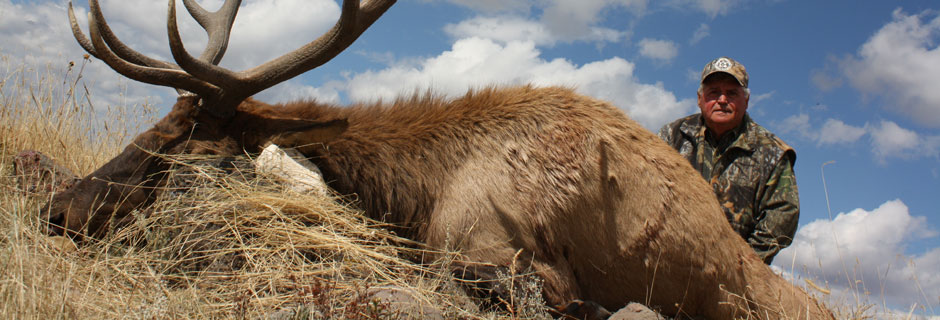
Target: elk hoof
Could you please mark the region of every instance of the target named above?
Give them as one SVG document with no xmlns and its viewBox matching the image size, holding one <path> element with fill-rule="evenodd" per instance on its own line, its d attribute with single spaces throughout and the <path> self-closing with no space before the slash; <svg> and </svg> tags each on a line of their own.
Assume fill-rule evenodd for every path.
<svg viewBox="0 0 940 320">
<path fill-rule="evenodd" d="M 452 275 L 457 279 L 465 281 L 470 294 L 475 297 L 483 300 L 483 307 L 488 309 L 497 308 L 501 308 L 505 309 L 510 306 L 505 304 L 510 300 L 510 296 L 509 292 L 499 285 L 498 276 L 499 267 L 488 265 L 455 263 L 451 268 Z"/>
<path fill-rule="evenodd" d="M 590 301 L 574 300 L 563 307 L 557 307 L 556 309 L 562 319 L 594 320 L 599 320 L 608 319 L 612 314 L 605 308 L 596 302 Z"/>
</svg>

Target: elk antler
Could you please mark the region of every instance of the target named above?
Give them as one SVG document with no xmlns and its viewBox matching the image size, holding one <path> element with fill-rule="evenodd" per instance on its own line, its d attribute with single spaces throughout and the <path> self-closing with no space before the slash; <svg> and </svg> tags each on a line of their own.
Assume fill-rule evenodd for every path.
<svg viewBox="0 0 940 320">
<path fill-rule="evenodd" d="M 91 54 L 107 63 L 114 70 L 132 79 L 143 82 L 186 90 L 199 95 L 205 108 L 214 115 L 225 118 L 230 117 L 238 103 L 251 95 L 324 64 L 347 48 L 397 0 L 372 0 L 360 6 L 359 0 L 344 0 L 340 19 L 333 28 L 315 40 L 289 53 L 251 69 L 239 72 L 234 72 L 217 65 L 226 50 L 232 25 L 241 0 L 228 0 L 216 13 L 209 13 L 192 0 L 182 0 L 188 11 L 206 31 L 209 36 L 209 43 L 198 59 L 191 56 L 184 48 L 176 21 L 176 0 L 169 0 L 168 19 L 167 25 L 171 52 L 178 65 L 146 57 L 120 42 L 107 25 L 96 0 L 90 0 L 89 29 L 91 40 L 84 36 L 75 18 L 71 3 L 69 3 L 69 17 L 73 34 L 81 46 Z"/>
<path fill-rule="evenodd" d="M 132 79 L 147 83 L 172 87 L 179 89 L 184 89 L 201 95 L 209 95 L 220 90 L 210 84 L 192 77 L 173 65 L 165 67 L 168 63 L 160 61 L 156 61 L 157 66 L 151 66 L 155 60 L 149 59 L 136 63 L 125 59 L 111 50 L 111 47 L 121 47 L 117 44 L 108 42 L 102 38 L 102 26 L 105 22 L 99 22 L 100 16 L 96 14 L 89 14 L 89 31 L 94 51 L 88 51 L 103 61 L 116 71 Z M 96 0 L 90 0 L 89 4 L 94 12 L 98 9 Z M 126 56 L 143 56 L 138 53 L 131 51 L 122 53 Z"/>
<path fill-rule="evenodd" d="M 181 68 L 174 64 L 150 58 L 131 49 L 117 38 L 107 24 L 96 0 L 91 0 L 89 4 L 91 11 L 89 15 L 89 29 L 92 40 L 86 38 L 78 25 L 71 2 L 69 4 L 69 18 L 73 34 L 81 46 L 91 54 L 107 63 L 113 69 L 132 79 L 147 83 L 172 87 L 176 88 L 179 93 L 183 94 L 188 91 L 204 96 L 216 94 L 221 90 L 208 83 L 194 79 L 183 72 Z M 187 4 L 191 13 L 206 30 L 210 37 L 210 41 L 203 53 L 202 57 L 212 57 L 213 63 L 218 63 L 227 45 L 227 40 L 235 15 L 233 11 L 237 10 L 240 0 L 228 0 L 218 12 L 211 14 L 195 4 Z M 215 40 L 221 37 L 223 41 Z"/>
<path fill-rule="evenodd" d="M 178 32 L 175 15 L 175 4 L 171 0 L 168 24 L 171 51 L 175 59 L 183 69 L 195 77 L 214 84 L 223 89 L 223 100 L 240 101 L 254 94 L 319 66 L 333 58 L 350 45 L 392 5 L 397 1 L 393 0 L 373 0 L 361 6 L 357 0 L 344 0 L 340 19 L 333 28 L 317 39 L 289 53 L 254 68 L 237 73 L 192 57 L 185 50 Z"/>
<path fill-rule="evenodd" d="M 207 32 L 209 39 L 207 47 L 201 55 L 199 59 L 204 61 L 208 61 L 215 65 L 219 63 L 227 48 L 228 43 L 232 26 L 240 4 L 242 0 L 230 1 L 226 1 L 220 9 L 214 13 L 210 13 L 204 9 L 192 0 L 183 0 L 184 4 L 191 15 Z"/>
<path fill-rule="evenodd" d="M 113 44 L 115 52 L 118 56 L 135 64 L 152 67 L 167 68 L 171 69 L 175 68 L 179 69 L 175 65 L 171 64 L 144 56 L 131 49 L 118 40 L 106 23 L 103 23 L 100 31 L 108 44 Z M 68 14 L 73 34 L 81 46 L 88 52 L 94 56 L 100 58 L 89 38 L 85 37 L 80 28 L 75 17 L 71 1 L 70 0 Z M 94 12 L 98 2 L 94 2 L 94 4 L 90 4 L 93 12 L 89 14 L 89 23 L 93 18 L 104 21 L 103 15 L 97 14 L 93 17 L 91 16 Z"/>
</svg>

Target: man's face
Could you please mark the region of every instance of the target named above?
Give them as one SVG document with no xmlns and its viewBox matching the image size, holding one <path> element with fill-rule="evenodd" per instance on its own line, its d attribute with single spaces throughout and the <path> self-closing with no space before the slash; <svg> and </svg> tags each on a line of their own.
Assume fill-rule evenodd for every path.
<svg viewBox="0 0 940 320">
<path fill-rule="evenodd" d="M 706 126 L 719 136 L 739 125 L 741 122 L 748 106 L 749 97 L 744 89 L 733 77 L 727 76 L 718 76 L 705 79 L 707 80 L 702 86 L 702 92 L 698 94 L 698 104 L 706 123 Z"/>
</svg>

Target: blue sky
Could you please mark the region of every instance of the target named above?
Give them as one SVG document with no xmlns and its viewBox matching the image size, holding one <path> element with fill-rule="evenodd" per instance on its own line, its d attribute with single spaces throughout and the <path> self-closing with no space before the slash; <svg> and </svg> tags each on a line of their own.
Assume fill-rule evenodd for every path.
<svg viewBox="0 0 940 320">
<path fill-rule="evenodd" d="M 829 285 L 840 298 L 861 299 L 907 312 L 936 317 L 940 312 L 940 165 L 940 2 L 933 1 L 567 0 L 399 0 L 360 40 L 327 65 L 259 94 L 260 99 L 271 102 L 307 98 L 339 102 L 388 98 L 429 88 L 444 95 L 458 95 L 473 87 L 527 83 L 571 86 L 586 94 L 611 101 L 652 131 L 674 118 L 696 112 L 695 92 L 702 66 L 715 57 L 727 55 L 745 64 L 751 76 L 751 116 L 798 150 L 796 169 L 802 207 L 801 226 L 793 246 L 778 257 L 774 265 L 795 277 Z M 231 45 L 222 66 L 245 70 L 312 40 L 336 21 L 339 4 L 331 0 L 245 0 L 233 32 Z M 0 54 L 39 69 L 80 60 L 83 53 L 70 37 L 63 1 L 0 1 Z M 114 32 L 138 51 L 166 60 L 165 1 L 101 1 Z M 130 105 L 146 101 L 167 109 L 174 91 L 127 81 L 98 61 L 86 68 L 86 79 L 97 106 Z M 188 48 L 197 52 L 206 39 L 194 22 L 184 21 L 182 32 Z M 829 213 L 821 174 L 822 164 L 833 161 L 824 168 L 832 214 Z M 217 8 L 221 0 L 205 1 L 206 8 Z M 79 0 L 81 17 L 88 5 Z M 861 279 L 864 289 L 849 285 Z"/>
</svg>

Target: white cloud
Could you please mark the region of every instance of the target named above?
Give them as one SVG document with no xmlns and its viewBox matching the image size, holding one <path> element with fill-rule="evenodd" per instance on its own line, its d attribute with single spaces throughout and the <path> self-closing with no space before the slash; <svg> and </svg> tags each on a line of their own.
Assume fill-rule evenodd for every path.
<svg viewBox="0 0 940 320">
<path fill-rule="evenodd" d="M 910 152 L 918 148 L 920 138 L 916 132 L 902 128 L 895 123 L 890 121 L 882 121 L 879 127 L 873 129 L 873 134 L 872 138 L 873 144 L 876 148 L 875 152 L 879 156 L 883 157 Z"/>
<path fill-rule="evenodd" d="M 459 39 L 475 37 L 482 37 L 503 43 L 507 43 L 511 41 L 534 41 L 538 46 L 554 45 L 557 39 L 554 38 L 543 24 L 520 17 L 516 16 L 494 17 L 482 17 L 482 16 L 462 21 L 457 24 L 449 24 L 445 27 L 445 31 L 453 37 Z"/>
<path fill-rule="evenodd" d="M 619 42 L 626 39 L 628 33 L 607 28 L 590 26 L 583 32 L 572 33 L 568 31 L 561 33 L 556 32 L 543 22 L 530 20 L 519 16 L 505 15 L 507 16 L 480 16 L 445 26 L 445 31 L 455 39 L 460 39 L 474 37 L 479 37 L 491 39 L 504 43 L 511 41 L 533 41 L 539 46 L 553 46 L 560 41 L 568 43 L 577 41 L 588 42 Z"/>
<path fill-rule="evenodd" d="M 848 125 L 840 120 L 829 118 L 822 126 L 818 137 L 816 141 L 818 145 L 850 144 L 855 142 L 868 132 L 865 127 L 859 127 Z"/>
<path fill-rule="evenodd" d="M 772 98 L 776 91 L 773 91 L 765 93 L 762 94 L 752 95 L 749 101 L 749 106 L 756 104 L 769 99 Z"/>
<path fill-rule="evenodd" d="M 696 89 L 700 85 L 701 77 L 701 70 L 697 70 L 689 68 L 685 70 L 685 77 L 688 82 L 696 84 Z"/>
<path fill-rule="evenodd" d="M 539 33 L 550 35 L 552 39 L 548 41 L 536 39 L 523 39 L 534 40 L 541 44 L 553 44 L 557 41 L 569 42 L 580 41 L 595 41 L 616 42 L 626 38 L 627 32 L 597 26 L 604 20 L 606 13 L 616 8 L 623 8 L 637 16 L 641 15 L 646 11 L 648 0 L 521 0 L 517 1 L 491 0 L 446 0 L 449 2 L 481 12 L 488 16 L 494 15 L 530 17 L 533 12 L 540 12 L 539 23 Z M 484 26 L 460 26 L 461 30 L 468 27 L 475 30 L 469 33 L 464 30 L 459 31 L 461 38 L 476 36 L 499 39 L 505 41 L 504 37 L 498 33 L 481 34 L 478 32 L 491 28 L 491 26 Z M 494 17 L 471 19 L 470 23 L 491 22 L 506 23 Z M 528 20 L 528 18 L 514 18 L 510 20 Z M 519 31 L 509 31 L 517 35 Z M 430 2 L 436 0 L 424 0 Z"/>
<path fill-rule="evenodd" d="M 790 116 L 779 122 L 774 122 L 773 124 L 779 134 L 795 134 L 805 139 L 814 140 L 817 136 L 811 132 L 813 132 L 810 122 L 809 114 L 802 113 Z"/>
<path fill-rule="evenodd" d="M 449 2 L 469 8 L 473 10 L 489 13 L 498 12 L 506 12 L 529 13 L 541 7 L 549 15 L 557 15 L 560 20 L 570 20 L 575 25 L 595 21 L 610 7 L 620 7 L 625 8 L 637 16 L 645 14 L 651 5 L 656 6 L 664 6 L 684 10 L 690 9 L 702 12 L 712 18 L 730 13 L 734 9 L 746 4 L 749 0 L 672 0 L 660 1 L 638 0 L 515 0 L 511 1 L 499 0 L 446 0 Z M 440 1 L 438 0 L 422 0 L 426 2 Z"/>
<path fill-rule="evenodd" d="M 794 134 L 803 139 L 815 142 L 817 146 L 848 145 L 855 143 L 866 135 L 870 137 L 872 154 L 877 162 L 885 163 L 889 158 L 909 160 L 929 157 L 936 158 L 940 157 L 940 136 L 923 134 L 901 127 L 893 121 L 882 121 L 876 125 L 866 124 L 862 126 L 855 126 L 847 124 L 841 120 L 829 118 L 817 129 L 813 124 L 808 114 L 803 113 L 787 117 L 783 121 L 771 123 L 780 134 Z"/>
<path fill-rule="evenodd" d="M 629 36 L 629 32 L 600 27 L 597 26 L 605 19 L 605 15 L 615 9 L 624 9 L 637 17 L 644 15 L 651 5 L 684 9 L 691 8 L 705 13 L 712 18 L 729 13 L 733 9 L 746 2 L 746 0 L 670 0 L 663 2 L 653 2 L 646 0 L 523 0 L 516 1 L 490 0 L 447 0 L 451 2 L 490 15 L 495 13 L 528 15 L 541 11 L 539 22 L 552 37 L 556 41 L 597 41 L 616 42 Z M 710 35 L 709 25 L 702 23 L 694 33 L 689 44 L 695 44 Z M 469 36 L 494 37 L 495 33 L 486 34 L 476 33 L 463 33 L 464 37 Z M 526 39 L 542 43 L 539 39 Z M 494 38 L 502 38 L 500 34 Z"/>
<path fill-rule="evenodd" d="M 907 245 L 912 241 L 937 238 L 938 231 L 928 228 L 927 217 L 911 215 L 907 206 L 900 200 L 891 200 L 872 210 L 856 209 L 846 213 L 840 213 L 832 220 L 818 220 L 808 223 L 799 229 L 791 246 L 780 252 L 774 264 L 782 270 L 811 272 L 805 276 L 815 276 L 825 281 L 839 295 L 863 294 L 867 291 L 875 295 L 873 302 L 881 302 L 881 293 L 889 303 L 906 306 L 913 302 L 931 305 L 938 304 L 934 299 L 940 295 L 940 274 L 936 274 L 936 266 L 940 264 L 940 248 L 933 248 L 926 252 L 912 255 L 904 255 Z M 924 301 L 924 294 L 929 301 Z"/>
<path fill-rule="evenodd" d="M 331 0 L 245 1 L 235 22 L 228 52 L 220 65 L 237 70 L 255 66 L 313 40 L 334 23 L 339 14 L 338 4 Z M 79 63 L 84 52 L 77 44 L 69 29 L 66 7 L 59 1 L 38 1 L 13 4 L 10 0 L 0 0 L 0 43 L 4 44 L 0 52 L 9 59 L 22 61 L 26 68 L 40 70 L 64 68 L 70 60 Z M 167 3 L 163 1 L 129 0 L 101 0 L 101 7 L 107 21 L 119 38 L 133 49 L 151 57 L 166 61 L 172 61 L 166 34 L 166 19 Z M 93 104 L 101 110 L 110 106 L 130 106 L 146 102 L 162 106 L 175 99 L 175 91 L 136 82 L 114 72 L 103 62 L 95 59 L 83 70 L 83 81 L 89 88 Z M 180 31 L 187 50 L 197 56 L 205 46 L 206 34 L 180 5 L 177 13 L 180 20 Z M 75 5 L 76 15 L 87 37 L 87 7 Z M 206 9 L 214 11 L 222 4 L 221 0 L 201 1 Z M 296 36 L 300 30 L 304 36 Z"/>
<path fill-rule="evenodd" d="M 910 159 L 922 157 L 937 157 L 940 152 L 940 136 L 923 136 L 911 130 L 903 128 L 891 121 L 883 121 L 877 126 L 873 126 L 870 130 L 872 141 L 873 152 L 878 160 L 883 161 L 889 158 L 893 158 Z"/>
<path fill-rule="evenodd" d="M 811 73 L 810 79 L 812 83 L 818 89 L 823 92 L 828 92 L 833 90 L 833 89 L 841 87 L 843 83 L 843 81 L 840 77 L 834 76 L 824 71 L 817 70 L 813 70 Z"/>
<path fill-rule="evenodd" d="M 551 32 L 565 39 L 573 39 L 598 33 L 595 26 L 603 20 L 603 13 L 612 7 L 626 8 L 638 13 L 646 10 L 646 0 L 551 0 L 543 10 L 541 20 Z"/>
<path fill-rule="evenodd" d="M 747 110 L 748 113 L 753 117 L 761 118 L 766 116 L 767 110 L 762 107 L 761 103 L 768 100 L 772 98 L 777 91 L 772 91 L 765 93 L 756 93 L 752 91 L 750 94 Z"/>
<path fill-rule="evenodd" d="M 4 43 L 0 53 L 12 63 L 22 65 L 24 70 L 32 70 L 38 74 L 64 71 L 71 60 L 81 67 L 83 52 L 77 44 L 70 31 L 65 6 L 60 3 L 50 2 L 37 2 L 13 3 L 8 0 L 0 0 L 0 31 L 0 43 Z M 85 66 L 82 72 L 83 84 L 89 86 L 92 93 L 89 98 L 99 111 L 111 106 L 130 106 L 146 102 L 161 103 L 164 98 L 156 94 L 172 95 L 173 91 L 168 89 L 155 93 L 152 86 L 138 83 L 117 74 L 100 61 L 95 60 Z M 76 7 L 76 14 L 83 25 L 87 25 L 86 10 Z M 102 5 L 110 4 L 106 0 Z"/>
<path fill-rule="evenodd" d="M 640 52 L 641 56 L 662 62 L 668 62 L 675 58 L 678 54 L 678 46 L 674 41 L 667 40 L 644 38 L 639 42 Z"/>
<path fill-rule="evenodd" d="M 513 1 L 497 0 L 446 0 L 449 2 L 475 10 L 485 12 L 521 11 L 528 12 L 535 2 L 531 0 L 517 0 Z M 424 1 L 430 2 L 434 0 L 425 0 Z"/>
<path fill-rule="evenodd" d="M 728 14 L 732 9 L 738 7 L 747 1 L 745 0 L 668 0 L 664 2 L 670 6 L 680 8 L 693 8 L 696 10 L 706 13 L 709 17 L 714 18 L 720 15 Z"/>
<path fill-rule="evenodd" d="M 270 103 L 286 102 L 308 100 L 314 100 L 321 103 L 332 103 L 336 104 L 341 103 L 341 91 L 345 85 L 341 82 L 337 81 L 331 81 L 318 87 L 306 85 L 296 80 L 289 80 L 263 91 L 254 98 Z"/>
<path fill-rule="evenodd" d="M 845 58 L 841 63 L 842 72 L 854 87 L 865 95 L 873 95 L 885 97 L 885 108 L 905 115 L 922 125 L 940 129 L 940 90 L 936 90 L 936 84 L 940 82 L 940 47 L 935 46 L 940 39 L 940 16 L 937 11 L 930 10 L 914 15 L 908 15 L 897 9 L 893 14 L 893 19 L 874 34 L 859 50 L 857 56 Z"/>
<path fill-rule="evenodd" d="M 725 14 L 728 12 L 730 5 L 733 1 L 713 0 L 695 0 L 694 3 L 697 3 L 702 10 L 711 16 L 714 17 L 721 14 Z"/>
<path fill-rule="evenodd" d="M 60 6 L 52 4 L 38 5 L 30 3 L 22 3 L 14 4 L 8 0 L 2 0 L 0 4 L 0 28 L 5 31 L 0 35 L 4 41 L 4 49 L 14 51 L 36 48 L 63 49 L 62 40 L 65 28 L 48 28 L 46 21 L 57 19 L 64 23 L 64 9 Z"/>
<path fill-rule="evenodd" d="M 410 93 L 417 89 L 430 88 L 439 93 L 450 96 L 462 95 L 470 88 L 494 85 L 533 84 L 538 86 L 557 85 L 575 87 L 580 93 L 610 101 L 623 109 L 633 118 L 648 128 L 654 129 L 672 119 L 692 112 L 694 104 L 691 100 L 679 100 L 660 84 L 641 84 L 633 76 L 634 64 L 618 57 L 577 66 L 565 59 L 543 60 L 533 42 L 512 41 L 504 45 L 488 39 L 478 38 L 469 38 L 456 41 L 451 50 L 422 61 L 396 64 L 384 70 L 364 72 L 350 76 L 346 91 L 353 100 L 391 99 L 401 94 Z"/>
<path fill-rule="evenodd" d="M 282 55 L 314 40 L 335 24 L 340 14 L 338 3 L 332 0 L 266 0 L 262 1 L 245 1 L 233 27 L 228 53 L 222 65 L 236 69 L 250 68 Z"/>
<path fill-rule="evenodd" d="M 694 32 L 692 37 L 689 42 L 692 45 L 699 43 L 702 40 L 710 35 L 710 28 L 708 24 L 702 23 Z"/>
</svg>

